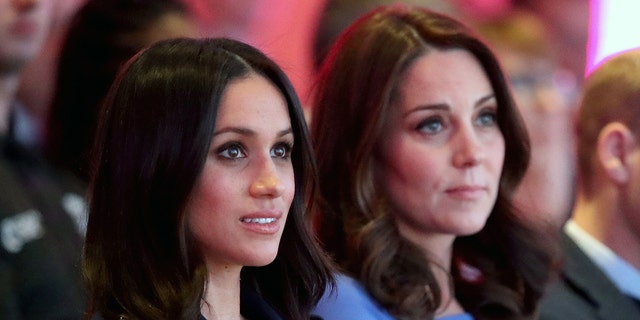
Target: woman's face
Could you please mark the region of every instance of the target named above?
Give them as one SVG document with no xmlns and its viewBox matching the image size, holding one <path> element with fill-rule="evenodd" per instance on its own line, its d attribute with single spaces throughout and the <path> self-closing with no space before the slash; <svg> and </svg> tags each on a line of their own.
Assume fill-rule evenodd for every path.
<svg viewBox="0 0 640 320">
<path fill-rule="evenodd" d="M 495 203 L 503 164 L 505 149 L 504 139 L 497 123 L 497 102 L 487 76 L 473 55 L 463 50 L 431 51 L 416 60 L 406 71 L 399 87 L 397 99 L 392 103 L 385 137 L 378 154 L 379 174 L 376 179 L 385 190 L 394 209 L 397 224 L 402 235 L 419 243 L 429 236 L 438 234 L 467 235 L 475 233 L 482 229 Z"/>
<path fill-rule="evenodd" d="M 288 212 L 293 199 L 295 186 L 291 155 L 294 139 L 286 102 L 279 90 L 264 77 L 253 74 L 231 82 L 224 92 L 218 112 L 216 126 L 205 165 L 187 206 L 189 228 L 199 245 L 208 268 L 235 266 L 260 266 L 268 264 L 275 259 Z"/>
</svg>

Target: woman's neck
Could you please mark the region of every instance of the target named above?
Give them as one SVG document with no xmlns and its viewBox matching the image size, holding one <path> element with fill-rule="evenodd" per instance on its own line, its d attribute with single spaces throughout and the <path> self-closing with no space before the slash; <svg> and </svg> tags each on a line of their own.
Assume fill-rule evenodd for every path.
<svg viewBox="0 0 640 320">
<path fill-rule="evenodd" d="M 430 262 L 430 268 L 439 286 L 442 299 L 441 305 L 436 312 L 436 316 L 452 315 L 457 314 L 464 313 L 464 310 L 456 299 L 451 282 L 451 267 L 453 250 L 453 246 L 456 236 L 452 234 L 442 234 L 440 233 L 426 234 L 411 228 L 405 228 L 399 224 L 399 233 L 406 239 L 412 242 L 423 250 L 426 260 Z"/>
<path fill-rule="evenodd" d="M 220 266 L 213 268 L 208 265 L 208 277 L 206 282 L 203 300 L 201 308 L 202 315 L 208 320 L 228 319 L 232 320 L 237 319 L 242 319 L 240 312 L 240 276 L 241 266 Z"/>
<path fill-rule="evenodd" d="M 427 261 L 430 261 L 431 270 L 439 286 L 441 295 L 441 305 L 436 311 L 436 317 L 451 315 L 460 314 L 465 312 L 459 302 L 457 301 L 451 280 L 451 268 L 453 248 L 453 244 L 455 237 L 454 235 L 436 234 L 428 237 L 424 237 L 418 244 L 424 251 L 426 255 Z"/>
<path fill-rule="evenodd" d="M 440 289 L 441 297 L 441 304 L 436 311 L 436 316 L 438 317 L 457 314 L 464 313 L 464 310 L 456 298 L 454 289 L 451 281 L 451 260 L 452 248 L 446 252 L 443 250 L 439 255 L 434 258 L 433 254 L 429 254 L 427 258 L 431 261 L 431 270 L 434 275 Z"/>
</svg>

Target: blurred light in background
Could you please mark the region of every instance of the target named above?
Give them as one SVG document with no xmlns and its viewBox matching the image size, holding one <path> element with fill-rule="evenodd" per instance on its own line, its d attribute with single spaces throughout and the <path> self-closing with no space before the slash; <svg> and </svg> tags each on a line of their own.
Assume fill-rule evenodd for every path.
<svg viewBox="0 0 640 320">
<path fill-rule="evenodd" d="M 586 74 L 590 73 L 604 58 L 616 53 L 640 46 L 640 1 L 636 0 L 590 0 L 591 12 L 589 28 L 589 38 L 587 50 L 587 57 Z"/>
</svg>

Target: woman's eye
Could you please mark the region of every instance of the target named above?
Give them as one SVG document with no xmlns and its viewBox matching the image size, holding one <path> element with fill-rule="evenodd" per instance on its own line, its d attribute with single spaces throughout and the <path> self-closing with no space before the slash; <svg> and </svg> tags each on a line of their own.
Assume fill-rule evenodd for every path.
<svg viewBox="0 0 640 320">
<path fill-rule="evenodd" d="M 232 159 L 230 160 L 244 158 L 246 157 L 244 150 L 240 145 L 236 144 L 232 144 L 230 145 L 226 145 L 220 148 L 219 148 L 217 153 L 219 157 L 226 159 Z"/>
<path fill-rule="evenodd" d="M 442 131 L 444 126 L 442 119 L 439 117 L 434 117 L 427 119 L 419 123 L 416 129 L 428 134 L 433 134 Z"/>
<path fill-rule="evenodd" d="M 271 156 L 275 158 L 281 158 L 285 159 L 289 158 L 291 153 L 292 147 L 291 145 L 284 143 L 282 143 L 275 146 L 271 149 Z"/>
<path fill-rule="evenodd" d="M 492 126 L 496 124 L 497 120 L 497 116 L 495 111 L 487 111 L 482 113 L 478 116 L 477 121 L 478 125 L 483 126 Z"/>
</svg>

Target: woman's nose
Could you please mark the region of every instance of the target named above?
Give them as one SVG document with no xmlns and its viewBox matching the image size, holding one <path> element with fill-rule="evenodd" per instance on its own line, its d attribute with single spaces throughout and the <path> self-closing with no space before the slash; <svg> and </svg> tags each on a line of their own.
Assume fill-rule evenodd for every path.
<svg viewBox="0 0 640 320">
<path fill-rule="evenodd" d="M 267 159 L 259 159 L 256 164 L 258 166 L 255 179 L 251 182 L 250 191 L 251 195 L 255 197 L 270 197 L 274 198 L 280 196 L 284 190 L 284 184 L 280 176 L 275 163 L 271 157 L 267 157 Z"/>
<path fill-rule="evenodd" d="M 456 132 L 453 140 L 454 148 L 453 163 L 455 167 L 462 168 L 472 167 L 480 163 L 485 154 L 485 150 L 481 144 L 477 134 L 473 128 L 462 128 Z"/>
</svg>

